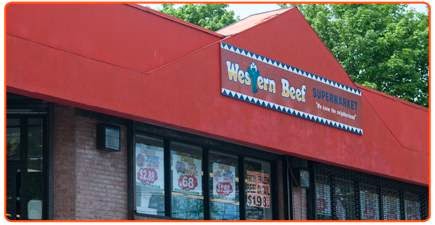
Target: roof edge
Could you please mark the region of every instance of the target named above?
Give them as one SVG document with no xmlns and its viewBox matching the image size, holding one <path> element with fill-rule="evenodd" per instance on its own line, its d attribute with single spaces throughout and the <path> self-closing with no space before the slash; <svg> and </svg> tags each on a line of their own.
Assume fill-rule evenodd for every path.
<svg viewBox="0 0 435 225">
<path fill-rule="evenodd" d="M 241 20 L 236 22 L 236 23 L 246 19 L 253 16 L 257 16 L 258 15 L 272 12 L 277 11 L 283 10 L 284 13 L 287 10 L 294 8 L 293 4 L 292 6 L 285 8 L 280 8 L 266 11 L 262 12 L 255 13 L 247 16 L 242 19 Z M 231 23 L 230 25 L 232 25 Z"/>
<path fill-rule="evenodd" d="M 413 103 L 397 97 L 389 95 L 380 91 L 370 88 L 366 87 L 356 83 L 354 83 L 357 87 L 362 89 L 366 91 L 368 91 L 372 93 L 394 101 L 398 101 L 398 102 L 417 109 L 427 112 L 430 110 L 426 107 Z"/>
<path fill-rule="evenodd" d="M 151 8 L 132 3 L 126 3 L 125 5 L 132 7 L 145 12 L 153 14 L 160 17 L 180 24 L 208 34 L 217 37 L 221 39 L 226 37 L 225 36 L 221 34 L 215 32 L 204 28 L 199 26 L 185 21 L 170 15 L 165 14 L 156 10 L 151 9 Z"/>
<path fill-rule="evenodd" d="M 228 37 L 240 34 L 241 33 L 251 29 L 269 21 L 277 17 L 282 14 L 287 12 L 297 7 L 292 6 L 292 7 L 276 9 L 263 12 L 261 12 L 249 15 L 240 20 L 226 26 L 216 31 L 216 32 L 225 37 Z M 251 17 L 256 16 L 263 14 L 270 13 L 276 11 L 280 11 L 280 10 L 284 11 L 282 13 L 271 16 L 264 20 L 259 23 L 240 31 L 232 34 L 226 35 L 219 33 L 219 31 L 235 25 Z"/>
</svg>

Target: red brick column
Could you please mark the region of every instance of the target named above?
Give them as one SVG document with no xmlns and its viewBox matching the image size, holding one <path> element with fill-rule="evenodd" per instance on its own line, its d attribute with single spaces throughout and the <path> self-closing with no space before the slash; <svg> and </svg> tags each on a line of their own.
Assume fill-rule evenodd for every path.
<svg viewBox="0 0 435 225">
<path fill-rule="evenodd" d="M 79 114 L 77 110 L 61 106 L 55 106 L 55 113 L 54 148 L 53 150 L 54 162 L 54 219 L 127 219 L 127 148 L 126 127 L 121 126 L 121 152 L 107 152 L 96 149 L 96 126 L 99 121 L 95 118 Z"/>
<path fill-rule="evenodd" d="M 53 181 L 54 186 L 53 189 L 53 215 L 54 219 L 74 219 L 76 214 L 75 210 L 76 208 L 76 171 L 75 130 L 74 109 L 69 107 L 62 107 L 56 106 L 54 110 L 54 119 L 53 144 L 53 158 L 52 162 L 54 176 Z"/>
</svg>

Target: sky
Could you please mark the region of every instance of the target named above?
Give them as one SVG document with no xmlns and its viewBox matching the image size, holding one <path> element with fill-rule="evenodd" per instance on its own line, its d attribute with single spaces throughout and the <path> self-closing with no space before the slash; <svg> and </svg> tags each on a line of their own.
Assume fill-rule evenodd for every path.
<svg viewBox="0 0 435 225">
<path fill-rule="evenodd" d="M 236 16 L 239 16 L 240 20 L 250 15 L 263 12 L 272 10 L 279 9 L 279 6 L 276 4 L 229 4 L 229 9 L 233 10 L 234 11 Z M 424 4 L 409 4 L 410 8 L 423 13 L 427 14 L 427 6 Z M 161 9 L 161 4 L 141 4 L 158 10 Z"/>
</svg>

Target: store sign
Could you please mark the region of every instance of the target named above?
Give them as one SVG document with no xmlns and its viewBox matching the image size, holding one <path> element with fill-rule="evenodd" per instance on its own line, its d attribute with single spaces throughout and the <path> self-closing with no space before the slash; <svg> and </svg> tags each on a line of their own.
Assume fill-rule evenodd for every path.
<svg viewBox="0 0 435 225">
<path fill-rule="evenodd" d="M 214 163 L 212 164 L 213 174 L 213 196 L 214 198 L 230 200 L 235 201 L 236 199 L 235 193 L 236 191 L 236 178 L 235 173 L 236 169 L 235 166 L 228 165 L 220 163 Z"/>
<path fill-rule="evenodd" d="M 193 194 L 202 194 L 202 188 L 201 165 L 201 160 L 191 157 L 187 155 L 179 154 L 174 154 L 173 159 L 174 163 L 172 167 L 173 173 L 173 177 L 172 181 L 174 186 L 174 190 Z"/>
<path fill-rule="evenodd" d="M 325 78 L 302 70 L 292 66 L 248 51 L 223 42 L 221 44 L 221 91 L 222 95 L 291 115 L 361 135 L 364 131 L 360 128 L 361 116 L 361 91 L 356 89 Z"/>
<path fill-rule="evenodd" d="M 247 170 L 246 173 L 246 201 L 247 206 L 251 207 L 266 208 L 270 208 L 271 199 L 270 184 L 270 177 L 268 173 L 266 173 L 255 171 L 251 171 Z"/>
</svg>

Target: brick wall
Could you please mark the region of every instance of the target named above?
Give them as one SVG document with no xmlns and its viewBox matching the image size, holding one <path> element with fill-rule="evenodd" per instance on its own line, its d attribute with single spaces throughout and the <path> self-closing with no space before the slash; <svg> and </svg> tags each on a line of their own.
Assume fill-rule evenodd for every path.
<svg viewBox="0 0 435 225">
<path fill-rule="evenodd" d="M 121 128 L 121 152 L 106 152 L 96 149 L 96 130 L 97 120 L 81 116 L 77 116 L 76 123 L 76 137 L 77 165 L 76 169 L 77 173 L 77 199 L 76 204 L 77 219 L 127 219 L 127 160 L 126 137 L 126 127 Z"/>
<path fill-rule="evenodd" d="M 54 125 L 55 123 L 53 134 L 53 174 L 54 172 L 53 181 L 53 207 L 54 205 L 53 214 L 54 219 L 74 219 L 75 217 L 76 180 L 75 171 L 76 154 L 75 147 L 75 139 L 74 141 L 75 131 L 74 109 L 69 107 L 55 107 L 54 112 Z"/>
<path fill-rule="evenodd" d="M 126 127 L 121 126 L 121 152 L 106 152 L 96 149 L 96 125 L 98 121 L 95 117 L 82 115 L 78 110 L 61 106 L 56 106 L 55 111 L 54 158 L 54 219 L 127 219 L 127 170 Z"/>
</svg>

